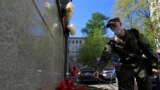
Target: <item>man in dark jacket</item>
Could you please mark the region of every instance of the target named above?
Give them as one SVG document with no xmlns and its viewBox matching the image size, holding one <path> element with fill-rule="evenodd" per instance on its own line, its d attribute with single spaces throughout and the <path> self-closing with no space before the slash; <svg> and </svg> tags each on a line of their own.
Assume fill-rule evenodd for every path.
<svg viewBox="0 0 160 90">
<path fill-rule="evenodd" d="M 149 66 L 146 67 L 146 63 L 152 67 L 153 68 L 148 68 L 150 69 L 154 68 L 156 69 L 158 65 L 158 60 L 156 56 L 151 49 L 148 43 L 143 36 L 143 35 L 138 32 L 139 31 L 135 29 L 125 30 L 122 26 L 122 24 L 119 18 L 117 16 L 116 18 L 110 19 L 107 24 L 106 27 L 111 29 L 114 34 L 123 41 L 121 43 L 111 42 L 110 45 L 112 49 L 112 51 L 117 53 L 120 58 L 120 60 L 122 64 L 120 69 L 121 81 L 121 87 L 125 90 L 134 90 L 134 77 L 135 77 L 137 82 L 138 88 L 140 90 L 152 90 L 152 84 L 149 78 L 149 73 L 151 76 L 152 72 L 148 72 L 148 69 L 147 69 Z M 142 55 L 145 55 L 147 58 L 145 61 L 142 57 Z"/>
</svg>

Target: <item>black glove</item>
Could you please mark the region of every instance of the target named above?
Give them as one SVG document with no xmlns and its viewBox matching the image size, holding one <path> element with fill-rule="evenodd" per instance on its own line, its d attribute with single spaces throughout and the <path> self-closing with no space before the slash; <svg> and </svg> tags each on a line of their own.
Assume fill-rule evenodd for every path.
<svg viewBox="0 0 160 90">
<path fill-rule="evenodd" d="M 123 48 L 122 46 L 117 44 L 116 41 L 112 40 L 111 39 L 108 43 L 109 46 L 110 44 L 110 47 L 114 50 L 121 50 L 122 52 Z"/>
<path fill-rule="evenodd" d="M 114 49 L 116 44 L 116 41 L 112 40 L 110 40 L 107 44 L 111 46 L 112 49 Z"/>
<path fill-rule="evenodd" d="M 152 68 L 154 69 L 158 69 L 158 64 L 156 63 L 152 63 Z"/>
</svg>

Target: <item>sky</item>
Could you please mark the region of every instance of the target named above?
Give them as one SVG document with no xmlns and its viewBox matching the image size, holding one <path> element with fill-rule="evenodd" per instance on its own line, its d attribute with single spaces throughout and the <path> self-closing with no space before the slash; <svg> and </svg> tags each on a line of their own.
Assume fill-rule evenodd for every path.
<svg viewBox="0 0 160 90">
<path fill-rule="evenodd" d="M 77 32 L 76 30 L 76 34 L 72 37 L 82 37 L 85 35 L 81 33 L 81 29 L 84 28 L 88 20 L 91 19 L 92 13 L 99 12 L 105 15 L 105 16 L 109 16 L 111 19 L 113 16 L 113 12 L 115 1 L 116 0 L 72 0 L 72 2 L 74 6 L 74 12 L 72 17 L 70 21 L 70 23 L 74 24 L 74 27 L 75 25 Z M 107 35 L 110 37 L 112 36 L 112 32 L 111 34 L 110 29 Z"/>
</svg>

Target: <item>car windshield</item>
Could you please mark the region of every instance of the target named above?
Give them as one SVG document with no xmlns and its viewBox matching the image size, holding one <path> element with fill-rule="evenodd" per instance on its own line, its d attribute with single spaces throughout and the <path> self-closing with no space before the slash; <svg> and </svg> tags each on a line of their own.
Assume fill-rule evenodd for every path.
<svg viewBox="0 0 160 90">
<path fill-rule="evenodd" d="M 106 68 L 103 70 L 111 71 L 115 69 L 112 67 L 108 67 L 110 68 Z"/>
<path fill-rule="evenodd" d="M 103 71 L 103 72 L 108 73 L 113 73 L 114 72 L 114 68 L 110 67 L 109 68 L 105 68 Z"/>
<path fill-rule="evenodd" d="M 94 71 L 95 70 L 88 68 L 84 68 L 86 69 L 81 69 L 81 73 L 93 73 Z"/>
</svg>

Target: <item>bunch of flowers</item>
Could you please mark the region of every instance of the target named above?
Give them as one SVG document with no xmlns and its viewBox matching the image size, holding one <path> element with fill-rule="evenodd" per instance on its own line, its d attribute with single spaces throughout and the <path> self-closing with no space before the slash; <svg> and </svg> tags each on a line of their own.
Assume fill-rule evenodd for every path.
<svg viewBox="0 0 160 90">
<path fill-rule="evenodd" d="M 74 86 L 74 82 L 70 80 L 67 79 L 62 81 L 58 84 L 58 90 L 85 90 L 85 88 L 84 87 L 80 87 L 76 86 L 78 87 Z"/>
<path fill-rule="evenodd" d="M 73 4 L 71 3 L 73 2 L 70 2 L 66 5 L 62 6 L 62 14 L 63 18 L 61 19 L 63 19 L 63 23 L 64 27 L 67 31 L 66 32 L 67 36 L 69 34 L 74 35 L 76 32 L 76 30 L 73 24 L 69 24 L 69 20 L 70 20 L 73 14 L 74 8 Z"/>
<path fill-rule="evenodd" d="M 71 18 L 73 14 L 74 8 L 73 4 L 70 2 L 66 5 L 66 15 L 69 20 Z"/>
<path fill-rule="evenodd" d="M 75 35 L 76 31 L 75 26 L 73 24 L 69 24 L 67 28 L 68 28 L 69 32 L 71 35 Z"/>
<path fill-rule="evenodd" d="M 44 7 L 48 9 L 51 9 L 51 4 L 49 2 L 45 2 Z"/>
</svg>

